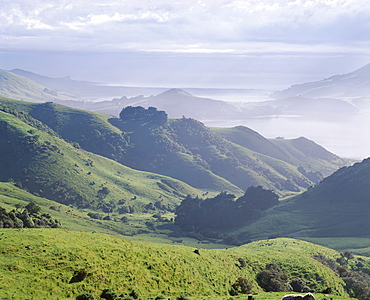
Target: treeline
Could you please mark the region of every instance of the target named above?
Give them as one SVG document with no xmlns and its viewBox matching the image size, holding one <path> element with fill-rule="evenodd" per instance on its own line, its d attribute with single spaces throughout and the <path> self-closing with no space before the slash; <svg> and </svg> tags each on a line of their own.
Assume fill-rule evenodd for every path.
<svg viewBox="0 0 370 300">
<path fill-rule="evenodd" d="M 236 197 L 232 194 L 222 192 L 215 197 L 204 200 L 198 197 L 187 196 L 176 209 L 176 213 L 175 224 L 183 230 L 198 232 L 207 235 L 207 231 L 224 229 L 230 227 L 236 227 L 244 225 L 249 221 L 260 217 L 262 212 L 279 203 L 278 197 L 273 191 L 264 189 L 260 186 L 256 187 L 251 186 L 247 189 L 244 195 L 235 200 Z"/>
<path fill-rule="evenodd" d="M 43 227 L 48 228 L 57 228 L 61 227 L 60 221 L 53 219 L 51 215 L 46 213 L 41 213 L 41 207 L 34 203 L 35 202 L 31 202 L 24 207 L 24 208 L 20 205 L 16 205 L 16 209 L 14 209 L 8 212 L 4 208 L 0 207 L 0 228 L 39 228 Z"/>
</svg>

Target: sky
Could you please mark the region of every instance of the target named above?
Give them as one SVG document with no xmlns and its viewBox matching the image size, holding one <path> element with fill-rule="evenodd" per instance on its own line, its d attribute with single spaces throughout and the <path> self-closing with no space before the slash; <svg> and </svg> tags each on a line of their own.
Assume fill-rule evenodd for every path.
<svg viewBox="0 0 370 300">
<path fill-rule="evenodd" d="M 227 87 L 238 88 L 280 88 L 291 84 L 320 79 L 326 76 L 350 72 L 370 62 L 370 2 L 366 0 L 203 0 L 172 1 L 164 0 L 128 0 L 114 1 L 82 0 L 16 1 L 0 0 L 0 69 L 21 68 L 52 77 L 71 76 L 75 79 L 97 81 L 115 84 L 157 86 Z"/>
</svg>

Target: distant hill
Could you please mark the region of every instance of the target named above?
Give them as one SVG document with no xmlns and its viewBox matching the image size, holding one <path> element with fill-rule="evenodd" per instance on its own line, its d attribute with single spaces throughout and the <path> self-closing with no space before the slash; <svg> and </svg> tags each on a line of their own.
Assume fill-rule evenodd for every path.
<svg viewBox="0 0 370 300">
<path fill-rule="evenodd" d="M 222 118 L 227 119 L 233 117 L 242 113 L 241 109 L 231 103 L 213 99 L 194 96 L 183 90 L 174 88 L 155 96 L 138 98 L 127 99 L 127 105 L 148 107 L 152 106 L 162 110 L 165 110 L 171 118 L 180 118 L 183 116 L 189 117 L 201 120 L 216 118 Z"/>
<path fill-rule="evenodd" d="M 29 101 L 36 100 L 40 102 L 51 101 L 76 108 L 105 113 L 117 116 L 124 106 L 132 106 L 155 107 L 161 110 L 165 110 L 171 118 L 191 117 L 201 121 L 212 120 L 244 119 L 249 117 L 279 115 L 291 115 L 323 117 L 332 116 L 346 116 L 356 114 L 360 108 L 368 108 L 370 100 L 366 97 L 368 83 L 366 79 L 368 66 L 359 70 L 341 77 L 339 82 L 335 76 L 329 81 L 338 81 L 336 91 L 341 89 L 345 86 L 350 86 L 363 96 L 337 97 L 337 94 L 300 92 L 304 87 L 292 87 L 285 91 L 273 93 L 276 100 L 256 102 L 230 102 L 195 96 L 183 90 L 177 88 L 166 90 L 162 88 L 140 88 L 120 86 L 111 86 L 92 82 L 73 80 L 69 77 L 53 78 L 19 69 L 8 71 L 1 71 L 4 76 L 18 75 L 10 80 L 0 80 L 0 96 Z M 366 81 L 359 86 L 352 83 L 342 83 L 353 78 L 358 78 Z M 95 101 L 103 97 L 104 101 Z M 343 100 L 352 99 L 352 103 Z M 321 90 L 313 87 L 314 91 Z M 156 96 L 143 96 L 143 94 L 150 95 Z M 122 96 L 117 98 L 117 94 Z"/>
<path fill-rule="evenodd" d="M 194 118 L 201 121 L 216 120 L 245 119 L 251 117 L 278 115 L 290 115 L 324 117 L 341 115 L 342 116 L 352 115 L 358 112 L 359 108 L 348 102 L 340 99 L 328 98 L 317 98 L 298 96 L 293 96 L 269 101 L 253 102 L 229 102 L 207 98 L 198 97 L 180 89 L 171 89 L 158 95 L 149 97 L 139 97 L 115 99 L 110 102 L 113 108 L 118 101 L 127 105 L 149 107 L 153 106 L 166 111 L 171 118 L 180 118 L 183 116 Z M 104 109 L 107 109 L 108 102 L 104 102 Z M 97 102 L 94 106 L 98 107 Z"/>
<path fill-rule="evenodd" d="M 279 99 L 291 97 L 298 97 L 296 96 L 311 98 L 337 98 L 341 99 L 345 98 L 350 99 L 362 97 L 370 97 L 370 64 L 368 64 L 363 67 L 353 72 L 341 75 L 337 75 L 318 81 L 294 85 L 285 90 L 276 92 L 272 94 L 273 98 Z"/>
<path fill-rule="evenodd" d="M 149 95 L 159 93 L 166 89 L 160 88 L 149 88 L 118 86 L 110 85 L 102 83 L 77 80 L 75 80 L 68 76 L 57 78 L 45 76 L 25 70 L 19 69 L 13 69 L 8 72 L 27 78 L 48 88 L 57 92 L 73 96 L 75 101 L 68 103 L 75 105 L 76 108 L 87 108 L 82 106 L 86 104 L 87 106 L 95 104 L 93 102 L 89 101 L 84 102 L 79 100 L 94 100 L 101 98 L 115 97 L 119 95 L 134 96 L 140 95 L 144 93 Z"/>
<path fill-rule="evenodd" d="M 265 212 L 264 216 L 233 233 L 241 239 L 258 239 L 266 236 L 266 234 L 273 236 L 308 237 L 369 237 L 370 227 L 370 220 L 368 214 L 370 206 L 370 201 L 369 197 L 370 191 L 370 159 L 366 159 L 349 167 L 343 167 L 317 185 L 309 189 L 301 195 L 283 201 L 278 205 Z"/>
<path fill-rule="evenodd" d="M 10 72 L 0 70 L 0 96 L 20 100 L 37 102 L 58 101 L 74 100 L 74 98 L 65 94 L 60 94 L 55 91 L 33 81 L 25 77 L 14 74 Z"/>
</svg>

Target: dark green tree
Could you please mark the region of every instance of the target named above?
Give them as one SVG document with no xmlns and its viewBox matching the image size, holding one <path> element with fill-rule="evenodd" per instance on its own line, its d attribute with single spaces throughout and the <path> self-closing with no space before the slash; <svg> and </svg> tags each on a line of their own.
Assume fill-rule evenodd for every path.
<svg viewBox="0 0 370 300">
<path fill-rule="evenodd" d="M 39 214 L 41 210 L 41 207 L 34 202 L 31 202 L 25 206 L 25 208 L 31 216 L 32 215 Z"/>
</svg>

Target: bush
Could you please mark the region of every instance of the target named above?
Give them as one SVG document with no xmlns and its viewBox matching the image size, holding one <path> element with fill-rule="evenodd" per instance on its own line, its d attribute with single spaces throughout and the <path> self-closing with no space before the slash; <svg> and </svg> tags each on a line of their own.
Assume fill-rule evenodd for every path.
<svg viewBox="0 0 370 300">
<path fill-rule="evenodd" d="M 233 294 L 235 295 L 239 293 L 246 294 L 252 293 L 251 292 L 253 287 L 252 283 L 245 278 L 244 277 L 240 277 L 236 280 L 238 281 L 232 285 L 233 290 L 234 291 L 229 294 Z"/>
<path fill-rule="evenodd" d="M 241 268 L 245 268 L 247 266 L 246 261 L 242 258 L 238 258 L 238 262 L 240 263 L 239 267 Z"/>
<path fill-rule="evenodd" d="M 176 300 L 190 300 L 189 296 L 185 293 L 186 294 L 183 294 L 176 298 Z"/>
<path fill-rule="evenodd" d="M 84 293 L 77 295 L 76 300 L 95 300 L 95 297 L 90 293 Z"/>
<path fill-rule="evenodd" d="M 114 300 L 118 297 L 117 293 L 113 290 L 109 288 L 107 288 L 103 290 L 100 296 L 100 298 L 101 298 L 109 300 Z"/>
<path fill-rule="evenodd" d="M 131 297 L 134 299 L 139 299 L 140 295 L 139 294 L 136 290 L 132 290 L 129 295 Z"/>
<path fill-rule="evenodd" d="M 34 202 L 31 202 L 25 206 L 25 208 L 29 213 L 31 215 L 39 214 L 41 210 L 41 207 L 39 206 Z"/>
<path fill-rule="evenodd" d="M 286 292 L 292 290 L 292 288 L 288 282 L 288 277 L 280 267 L 275 264 L 267 264 L 266 267 L 257 274 L 256 279 L 259 285 L 264 291 L 269 292 Z"/>
<path fill-rule="evenodd" d="M 306 284 L 305 280 L 301 278 L 297 277 L 293 279 L 292 279 L 290 283 L 291 286 L 294 292 L 309 292 L 310 290 L 310 289 Z"/>
<path fill-rule="evenodd" d="M 75 270 L 74 275 L 71 279 L 69 283 L 72 284 L 70 283 L 75 283 L 83 281 L 88 275 L 88 272 L 87 271 L 82 269 L 83 270 L 76 271 Z"/>
</svg>

